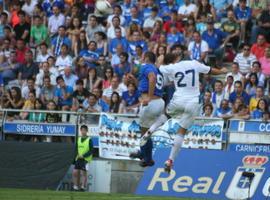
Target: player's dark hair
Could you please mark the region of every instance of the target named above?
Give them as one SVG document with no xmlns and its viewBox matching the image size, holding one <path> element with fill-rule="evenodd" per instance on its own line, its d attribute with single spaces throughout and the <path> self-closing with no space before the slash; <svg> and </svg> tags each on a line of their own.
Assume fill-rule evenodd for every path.
<svg viewBox="0 0 270 200">
<path fill-rule="evenodd" d="M 144 53 L 146 54 L 144 55 L 146 59 L 147 58 L 150 63 L 155 63 L 156 61 L 156 57 L 154 53 L 150 51 L 148 51 Z"/>
<path fill-rule="evenodd" d="M 167 65 L 173 63 L 176 59 L 176 55 L 172 53 L 167 53 L 164 58 L 164 64 Z"/>
</svg>

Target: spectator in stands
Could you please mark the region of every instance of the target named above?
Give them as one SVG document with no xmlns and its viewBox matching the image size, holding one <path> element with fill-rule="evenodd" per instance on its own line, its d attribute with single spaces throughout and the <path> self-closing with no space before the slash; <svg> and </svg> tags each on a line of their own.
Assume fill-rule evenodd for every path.
<svg viewBox="0 0 270 200">
<path fill-rule="evenodd" d="M 104 70 L 104 78 L 102 82 L 102 89 L 104 90 L 110 87 L 111 85 L 112 80 L 113 76 L 113 68 L 111 67 L 107 68 Z"/>
<path fill-rule="evenodd" d="M 219 21 L 220 21 L 224 18 L 226 17 L 226 13 L 228 13 L 226 11 L 232 8 L 232 0 L 217 0 L 219 1 L 214 0 L 210 0 L 210 3 L 214 8 L 216 12 L 218 22 Z"/>
<path fill-rule="evenodd" d="M 27 80 L 26 84 L 22 89 L 22 96 L 24 99 L 28 99 L 29 95 L 30 92 L 34 92 L 37 99 L 38 98 L 40 97 L 40 92 L 41 94 L 40 88 L 35 85 L 35 80 L 31 77 L 30 76 Z"/>
<path fill-rule="evenodd" d="M 261 68 L 262 72 L 266 77 L 270 77 L 270 47 L 267 47 L 265 50 L 265 52 L 264 57 L 263 57 L 259 60 L 261 64 Z"/>
<path fill-rule="evenodd" d="M 185 21 L 187 21 L 187 18 L 190 16 L 194 16 L 197 9 L 196 5 L 190 2 L 192 1 L 188 0 L 184 0 L 184 5 L 180 6 L 178 10 L 178 13 L 179 17 Z"/>
<path fill-rule="evenodd" d="M 26 22 L 25 16 L 25 12 L 23 11 L 19 11 L 18 14 L 20 21 L 14 28 L 15 36 L 16 40 L 21 39 L 22 39 L 26 42 L 24 43 L 29 43 L 30 37 L 30 30 L 31 26 L 30 24 Z"/>
<path fill-rule="evenodd" d="M 225 40 L 226 42 L 230 39 L 228 38 L 227 40 L 227 34 L 219 29 L 214 28 L 214 20 L 212 19 L 208 19 L 207 22 L 207 30 L 203 32 L 202 37 L 203 40 L 207 42 L 208 46 L 209 46 L 208 53 L 213 55 L 215 56 L 217 61 L 218 61 L 218 65 L 220 65 L 222 61 L 223 57 L 224 50 L 223 47 L 224 46 L 226 45 Z"/>
<path fill-rule="evenodd" d="M 113 19 L 116 15 L 120 20 L 120 25 L 123 26 L 124 26 L 125 22 L 125 18 L 122 14 L 122 9 L 120 5 L 115 5 L 113 8 L 113 12 L 112 14 L 108 16 L 107 21 L 107 25 L 108 27 L 112 26 L 113 22 Z"/>
<path fill-rule="evenodd" d="M 139 108 L 139 93 L 136 87 L 135 83 L 134 83 L 131 82 L 127 84 L 128 90 L 124 92 L 123 91 L 122 98 L 122 102 L 121 111 L 119 112 L 124 113 L 137 113 Z"/>
<path fill-rule="evenodd" d="M 62 49 L 62 46 L 65 44 L 68 48 L 69 50 L 71 47 L 71 41 L 66 35 L 66 30 L 65 26 L 59 26 L 58 30 L 58 34 L 54 36 L 51 42 L 51 50 L 54 56 L 59 56 Z"/>
<path fill-rule="evenodd" d="M 28 118 L 29 121 L 32 122 L 44 122 L 46 119 L 46 114 L 43 112 L 30 112 Z M 34 108 L 32 109 L 37 110 L 43 110 L 43 105 L 40 99 L 36 99 L 34 104 Z"/>
<path fill-rule="evenodd" d="M 214 85 L 216 81 L 216 77 L 215 79 L 211 74 L 204 74 L 202 80 L 202 84 L 204 85 L 204 89 L 207 91 L 208 91 L 212 92 L 214 89 Z"/>
<path fill-rule="evenodd" d="M 256 61 L 252 64 L 251 73 L 256 73 L 256 74 L 258 78 L 258 85 L 260 86 L 264 86 L 265 82 L 265 76 L 261 71 L 261 66 L 260 62 Z M 247 80 L 248 82 L 249 78 L 250 73 L 246 75 L 246 82 Z"/>
<path fill-rule="evenodd" d="M 140 33 L 139 31 L 135 31 L 132 33 L 132 37 L 131 41 L 128 42 L 128 52 L 131 56 L 135 57 L 137 53 L 136 51 L 136 47 L 139 46 L 141 46 L 143 50 L 143 52 L 146 52 L 148 48 L 148 47 L 147 43 L 143 40 L 142 41 Z"/>
<path fill-rule="evenodd" d="M 114 113 L 119 113 L 120 111 L 121 99 L 120 95 L 116 92 L 113 92 L 111 96 L 110 103 L 110 108 L 109 112 Z"/>
<path fill-rule="evenodd" d="M 198 1 L 198 8 L 195 13 L 195 20 L 198 22 L 204 22 L 208 19 L 207 18 L 211 17 L 215 22 L 216 18 L 216 12 L 214 7 L 210 4 L 209 5 L 209 0 L 200 0 L 202 1 Z"/>
<path fill-rule="evenodd" d="M 235 18 L 234 12 L 232 10 L 228 10 L 227 13 L 227 19 L 226 21 L 222 23 L 221 28 L 226 34 L 227 32 L 228 38 L 228 43 L 232 43 L 234 49 L 238 49 L 237 48 L 239 44 L 240 26 L 237 22 Z"/>
<path fill-rule="evenodd" d="M 251 97 L 249 105 L 249 111 L 251 112 L 255 110 L 257 108 L 258 102 L 262 97 L 263 99 L 264 93 L 264 88 L 262 86 L 258 86 L 256 89 L 256 93 L 255 96 Z"/>
<path fill-rule="evenodd" d="M 92 67 L 88 68 L 87 76 L 88 75 L 84 80 L 83 78 L 84 86 L 88 91 L 92 91 L 95 88 L 101 88 L 102 84 L 102 79 L 97 76 L 97 69 L 95 68 L 90 68 Z"/>
<path fill-rule="evenodd" d="M 112 19 L 112 24 L 107 30 L 107 36 L 109 40 L 116 37 L 115 32 L 115 28 L 118 27 L 121 29 L 121 33 L 123 37 L 127 34 L 126 33 L 124 27 L 120 25 L 120 18 L 118 16 L 114 16 Z"/>
<path fill-rule="evenodd" d="M 188 46 L 189 56 L 190 54 L 190 59 L 200 61 L 198 62 L 202 62 L 206 61 L 207 54 L 209 50 L 208 44 L 203 40 L 202 41 L 201 36 L 199 32 L 195 31 L 193 34 L 193 40 L 195 41 L 191 41 Z"/>
<path fill-rule="evenodd" d="M 244 83 L 244 76 L 240 73 L 239 68 L 239 64 L 237 62 L 233 62 L 231 66 L 231 72 L 228 72 L 226 75 L 225 81 L 226 81 L 228 76 L 232 76 L 235 84 L 236 81 L 242 81 L 240 82 Z"/>
<path fill-rule="evenodd" d="M 2 39 L 3 43 L 1 47 L 0 45 L 0 64 L 4 63 L 5 62 L 9 59 L 11 51 L 13 51 L 13 48 L 12 50 L 10 43 L 12 42 L 7 38 L 6 37 L 3 41 Z M 1 38 L 0 40 L 1 42 Z"/>
<path fill-rule="evenodd" d="M 76 84 L 77 79 L 78 81 L 78 76 L 73 73 L 71 67 L 65 67 L 64 72 L 64 74 L 62 76 L 64 80 L 66 85 L 71 87 L 74 88 L 75 88 Z"/>
<path fill-rule="evenodd" d="M 84 105 L 85 112 L 90 113 L 98 113 L 102 111 L 102 109 L 100 105 L 98 103 L 98 97 L 96 95 L 92 94 L 90 94 L 87 100 L 87 104 L 86 102 Z M 85 120 L 89 123 L 97 123 L 98 121 L 98 115 L 86 114 L 85 116 Z"/>
<path fill-rule="evenodd" d="M 256 94 L 256 89 L 258 85 L 258 78 L 256 73 L 250 73 L 248 82 L 247 82 L 245 86 L 245 90 L 250 97 L 255 96 Z"/>
<path fill-rule="evenodd" d="M 172 19 L 173 17 L 173 15 L 177 17 L 177 12 L 179 8 L 178 4 L 173 0 L 167 0 L 166 2 L 165 0 L 165 5 L 161 5 L 159 6 L 160 10 L 160 16 L 161 16 L 163 21 L 165 22 Z"/>
<path fill-rule="evenodd" d="M 124 37 L 122 37 L 121 30 L 121 28 L 120 27 L 116 27 L 115 30 L 115 35 L 116 37 L 111 39 L 111 41 L 109 43 L 109 55 L 112 56 L 114 54 L 116 54 L 116 49 L 118 45 L 121 45 L 122 46 L 124 51 L 127 51 L 128 43 L 127 39 Z"/>
<path fill-rule="evenodd" d="M 98 99 L 97 102 L 100 107 L 101 107 L 103 113 L 104 112 L 108 112 L 109 110 L 109 106 L 102 98 L 102 91 L 98 88 L 94 88 L 92 92 L 97 98 Z M 88 105 L 87 99 L 84 101 L 87 101 L 83 103 L 84 107 L 87 107 L 87 103 Z"/>
<path fill-rule="evenodd" d="M 170 28 L 170 32 L 167 35 L 167 42 L 168 48 L 170 48 L 174 45 L 177 44 L 181 44 L 182 46 L 185 42 L 185 39 L 183 34 L 177 30 L 176 24 L 171 24 Z"/>
<path fill-rule="evenodd" d="M 54 100 L 54 96 L 56 88 L 55 86 L 51 84 L 51 80 L 50 76 L 44 76 L 43 81 L 43 86 L 41 88 L 41 93 L 40 98 L 43 105 L 45 106 L 52 100 Z"/>
<path fill-rule="evenodd" d="M 71 20 L 71 24 L 69 28 L 67 30 L 67 34 L 70 40 L 71 40 L 72 46 L 71 48 L 73 49 L 75 47 L 73 47 L 77 38 L 79 37 L 80 33 L 80 31 L 83 31 L 82 22 L 81 22 L 79 17 L 78 16 L 74 16 Z"/>
<path fill-rule="evenodd" d="M 250 69 L 254 61 L 255 62 L 257 60 L 255 56 L 250 51 L 250 45 L 246 44 L 244 44 L 242 53 L 238 53 L 235 58 L 234 61 L 235 63 L 236 61 L 239 65 L 240 71 L 244 76 L 251 71 L 250 70 Z"/>
<path fill-rule="evenodd" d="M 9 26 L 8 23 L 9 25 L 8 21 L 9 23 L 8 18 L 8 13 L 6 12 L 2 12 L 0 16 L 0 41 L 5 38 L 4 28 L 5 26 Z"/>
<path fill-rule="evenodd" d="M 130 9 L 130 16 L 125 19 L 126 23 L 125 21 L 125 26 L 127 27 L 132 26 L 130 25 L 134 23 L 140 26 L 141 28 L 143 24 L 143 20 L 141 15 L 139 15 L 139 13 L 138 9 L 134 4 Z"/>
<path fill-rule="evenodd" d="M 28 97 L 24 99 L 26 99 L 26 101 L 24 103 L 22 110 L 33 110 L 35 106 L 36 96 L 35 91 L 29 91 Z M 27 112 L 24 112 L 20 113 L 21 120 L 22 119 L 27 119 L 29 115 L 29 113 Z"/>
<path fill-rule="evenodd" d="M 33 54 L 31 50 L 28 50 L 25 54 L 25 60 L 26 62 L 24 64 L 20 65 L 18 76 L 19 81 L 24 84 L 26 81 L 26 80 L 30 78 L 34 80 L 39 71 L 39 68 L 37 64 L 33 60 Z"/>
<path fill-rule="evenodd" d="M 15 85 L 19 86 L 19 83 L 17 78 L 18 76 L 20 65 L 16 60 L 16 53 L 15 51 L 11 51 L 10 56 L 10 58 L 4 63 L 0 65 L 1 67 L 1 71 L 3 79 L 4 85 Z"/>
<path fill-rule="evenodd" d="M 256 109 L 251 113 L 251 119 L 262 119 L 264 118 L 264 114 L 267 114 L 265 113 L 269 114 L 269 111 L 267 101 L 264 99 L 260 99 L 258 102 Z"/>
<path fill-rule="evenodd" d="M 119 78 L 116 76 L 114 76 L 111 81 L 111 85 L 108 89 L 107 87 L 103 92 L 102 97 L 105 102 L 109 104 L 110 104 L 110 102 L 111 96 L 113 92 L 116 92 L 121 96 L 124 91 L 122 87 L 120 87 L 119 83 L 120 85 Z"/>
<path fill-rule="evenodd" d="M 59 73 L 61 73 L 61 75 L 66 67 L 70 67 L 72 66 L 72 62 L 73 62 L 72 58 L 69 54 L 69 47 L 67 45 L 63 44 L 61 47 L 61 51 L 59 57 L 58 55 L 55 63 L 55 65 L 58 69 Z"/>
<path fill-rule="evenodd" d="M 223 82 L 219 80 L 216 80 L 214 86 L 214 91 L 212 93 L 211 101 L 213 105 L 214 110 L 218 108 L 220 108 L 221 102 L 224 98 L 224 94 L 225 96 L 223 89 Z"/>
<path fill-rule="evenodd" d="M 215 114 L 214 112 L 213 117 L 224 118 L 222 119 L 226 120 L 232 117 L 232 110 L 229 106 L 229 101 L 225 99 L 224 98 L 221 102 L 220 108 L 216 109 Z"/>
<path fill-rule="evenodd" d="M 234 83 L 234 79 L 233 76 L 229 75 L 230 76 L 227 76 L 225 84 L 224 93 L 224 99 L 227 99 L 228 100 L 230 95 L 234 90 L 234 85 L 233 87 Z"/>
<path fill-rule="evenodd" d="M 57 123 L 61 122 L 61 119 L 58 113 L 52 113 L 48 112 L 46 115 L 46 122 L 49 123 Z M 56 105 L 55 101 L 51 100 L 49 100 L 47 104 L 47 110 L 50 111 L 54 111 L 58 110 L 57 107 L 57 103 Z"/>
<path fill-rule="evenodd" d="M 71 108 L 72 104 L 72 98 L 73 88 L 70 86 L 66 85 L 63 77 L 62 76 L 58 76 L 56 80 L 56 81 L 58 85 L 54 96 L 55 96 L 54 101 L 57 102 L 57 106 L 63 110 L 69 110 Z"/>
<path fill-rule="evenodd" d="M 246 37 L 247 31 L 251 29 L 252 24 L 251 20 L 252 16 L 252 10 L 251 8 L 247 6 L 247 1 L 245 0 L 239 0 L 239 6 L 236 7 L 235 10 L 234 10 L 237 22 L 240 24 L 240 31 L 241 31 L 240 35 L 240 39 L 242 42 L 246 42 Z"/>
<path fill-rule="evenodd" d="M 88 68 L 87 64 L 84 59 L 83 57 L 77 56 L 75 60 L 75 69 L 74 71 L 76 75 L 77 75 L 79 79 L 85 79 L 87 77 L 88 73 Z"/>
<path fill-rule="evenodd" d="M 258 60 L 263 57 L 265 53 L 265 49 L 270 46 L 270 44 L 266 42 L 265 36 L 263 34 L 259 34 L 257 38 L 257 43 L 254 43 L 251 48 L 251 53 L 255 55 L 257 59 Z"/>
<path fill-rule="evenodd" d="M 46 62 L 47 60 L 51 55 L 51 54 L 48 50 L 48 45 L 45 43 L 41 43 L 39 46 L 39 52 L 36 57 L 36 62 L 39 63 Z"/>
<path fill-rule="evenodd" d="M 205 104 L 203 107 L 203 111 L 202 116 L 205 117 L 213 117 L 213 105 L 211 104 Z"/>
<path fill-rule="evenodd" d="M 143 26 L 143 30 L 146 31 L 152 31 L 150 30 L 154 28 L 154 25 L 156 21 L 161 21 L 162 23 L 162 19 L 158 16 L 158 9 L 157 7 L 153 7 L 151 11 L 151 15 L 147 18 L 145 20 Z"/>
<path fill-rule="evenodd" d="M 96 51 L 99 55 L 103 54 L 101 55 L 107 55 L 108 53 L 108 44 L 107 37 L 104 32 L 97 32 L 93 35 L 95 35 L 95 40 L 97 44 L 97 48 Z"/>
<path fill-rule="evenodd" d="M 47 43 L 48 41 L 48 30 L 46 26 L 42 23 L 42 20 L 40 16 L 35 16 L 34 19 L 34 23 L 31 28 L 30 35 L 30 42 L 31 46 L 36 47 L 43 43 Z"/>
<path fill-rule="evenodd" d="M 37 75 L 35 83 L 35 85 L 41 88 L 44 84 L 43 80 L 45 76 L 49 76 L 50 77 L 50 81 L 52 85 L 56 85 L 57 83 L 56 84 L 56 79 L 59 74 L 57 69 L 53 67 L 50 67 L 49 63 L 46 61 L 41 64 L 41 67 L 38 74 Z"/>
<path fill-rule="evenodd" d="M 3 101 L 3 106 L 2 106 L 3 108 L 16 109 L 21 109 L 23 107 L 24 103 L 24 101 L 21 95 L 21 91 L 20 88 L 16 87 L 12 87 L 10 91 L 9 89 L 6 93 L 6 99 L 7 100 Z M 12 114 L 16 114 L 14 113 L 9 113 Z"/>
<path fill-rule="evenodd" d="M 81 51 L 86 50 L 87 50 L 88 46 L 87 48 L 88 40 L 86 34 L 87 33 L 84 30 L 80 31 L 78 39 L 77 37 L 76 39 L 72 45 L 73 46 L 72 51 L 76 57 L 78 56 Z"/>
<path fill-rule="evenodd" d="M 232 113 L 234 118 L 243 119 L 247 120 L 248 118 L 249 120 L 250 114 L 249 116 L 249 111 L 244 101 L 243 97 L 237 97 L 234 102 L 232 108 Z"/>
<path fill-rule="evenodd" d="M 125 73 L 126 74 L 131 72 L 131 65 L 128 61 L 129 55 L 128 57 L 128 53 L 124 52 L 123 51 L 120 55 L 120 63 L 117 65 L 113 66 L 114 69 L 114 73 L 118 76 L 121 81 L 122 79 Z"/>
<path fill-rule="evenodd" d="M 166 21 L 163 25 L 163 31 L 164 29 L 167 34 L 170 33 L 171 30 L 170 29 L 171 25 L 175 25 L 175 26 L 177 30 L 177 32 L 179 32 L 183 33 L 184 31 L 184 27 L 181 21 L 179 19 L 178 21 L 177 14 L 177 10 L 172 10 L 170 13 L 170 20 Z M 170 1 L 172 0 L 168 0 Z"/>
<path fill-rule="evenodd" d="M 86 50 L 82 50 L 79 54 L 79 56 L 84 57 L 85 61 L 88 62 L 90 67 L 95 67 L 97 66 L 97 62 L 99 57 L 99 55 L 97 51 L 97 43 L 94 41 L 90 41 L 88 44 L 88 49 Z"/>
<path fill-rule="evenodd" d="M 88 40 L 91 41 L 95 39 L 94 37 L 94 33 L 99 31 L 103 31 L 104 33 L 104 29 L 99 23 L 98 25 L 97 17 L 94 15 L 89 14 L 88 17 L 88 24 L 86 28 L 86 32 Z"/>
<path fill-rule="evenodd" d="M 102 78 L 100 79 L 104 79 L 104 73 L 106 69 L 110 67 L 110 65 L 108 61 L 107 61 L 105 56 L 104 55 L 100 55 L 98 60 L 96 69 L 97 71 L 97 77 Z"/>
<path fill-rule="evenodd" d="M 234 84 L 234 92 L 231 93 L 229 97 L 229 101 L 231 105 L 233 105 L 238 97 L 242 97 L 244 104 L 245 105 L 249 105 L 250 97 L 245 91 L 244 91 L 242 82 L 240 81 L 236 81 Z"/>
<path fill-rule="evenodd" d="M 54 14 L 50 16 L 48 20 L 48 25 L 49 33 L 50 37 L 52 37 L 56 36 L 58 30 L 58 35 L 59 33 L 59 28 L 65 24 L 65 17 L 61 12 L 58 6 L 56 4 L 54 5 L 53 5 L 52 9 L 53 13 Z"/>
<path fill-rule="evenodd" d="M 26 51 L 27 53 L 30 49 L 29 48 L 25 46 L 25 43 L 23 39 L 18 39 L 16 42 L 16 48 L 17 62 L 21 64 L 25 64 L 26 60 L 25 61 L 25 57 Z"/>
<path fill-rule="evenodd" d="M 84 85 L 83 80 L 80 79 L 76 81 L 76 89 L 73 93 L 72 95 L 73 97 L 72 104 L 72 108 L 70 108 L 74 111 L 77 111 L 79 109 L 83 109 L 83 101 L 89 97 L 90 93 L 85 87 L 84 89 Z"/>
<path fill-rule="evenodd" d="M 267 5 L 267 9 L 263 10 L 258 20 L 258 25 L 253 27 L 251 37 L 251 43 L 255 43 L 256 39 L 258 34 L 264 34 L 267 41 L 268 42 L 270 42 L 270 37 L 269 39 L 270 33 L 270 2 L 268 2 Z"/>
</svg>

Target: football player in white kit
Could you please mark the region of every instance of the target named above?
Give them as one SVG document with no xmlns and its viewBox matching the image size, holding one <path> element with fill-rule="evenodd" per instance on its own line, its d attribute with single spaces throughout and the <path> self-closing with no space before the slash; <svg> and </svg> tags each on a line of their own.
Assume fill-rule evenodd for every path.
<svg viewBox="0 0 270 200">
<path fill-rule="evenodd" d="M 164 77 L 165 81 L 173 82 L 175 86 L 175 91 L 173 96 L 170 102 L 167 107 L 166 112 L 169 116 L 178 120 L 180 126 L 181 126 L 174 140 L 174 143 L 170 153 L 169 159 L 165 163 L 165 171 L 170 172 L 174 161 L 182 145 L 187 129 L 191 126 L 193 122 L 195 117 L 199 115 L 200 108 L 199 99 L 199 74 L 201 73 L 205 74 L 210 73 L 216 75 L 220 74 L 227 73 L 227 69 L 225 68 L 220 69 L 212 68 L 201 63 L 195 60 L 187 60 L 179 61 L 174 54 L 169 53 L 165 57 L 165 61 L 169 56 L 170 64 L 164 65 L 160 66 L 160 70 Z M 142 138 L 141 144 L 151 136 L 150 132 L 146 136 Z M 166 122 L 164 118 L 163 123 Z M 173 62 L 174 59 L 177 62 Z M 161 122 L 158 123 L 161 125 Z M 154 125 L 157 127 L 157 124 Z"/>
</svg>

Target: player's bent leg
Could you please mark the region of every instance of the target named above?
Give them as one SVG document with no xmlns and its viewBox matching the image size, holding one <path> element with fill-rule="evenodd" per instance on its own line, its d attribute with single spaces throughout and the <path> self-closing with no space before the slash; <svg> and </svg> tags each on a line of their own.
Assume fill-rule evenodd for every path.
<svg viewBox="0 0 270 200">
<path fill-rule="evenodd" d="M 150 139 L 151 136 L 154 131 L 159 127 L 165 123 L 168 119 L 166 115 L 165 114 L 161 114 L 163 115 L 160 115 L 157 119 L 151 126 L 145 134 L 141 137 L 140 142 L 140 146 L 144 146 L 146 143 L 148 139 Z"/>
</svg>

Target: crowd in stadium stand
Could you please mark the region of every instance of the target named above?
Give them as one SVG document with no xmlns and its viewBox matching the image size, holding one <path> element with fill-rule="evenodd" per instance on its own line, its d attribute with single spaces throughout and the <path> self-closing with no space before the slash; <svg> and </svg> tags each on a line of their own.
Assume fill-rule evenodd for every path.
<svg viewBox="0 0 270 200">
<path fill-rule="evenodd" d="M 137 83 L 128 81 L 127 74 L 132 73 L 138 80 L 144 52 L 151 51 L 155 53 L 157 58 L 156 66 L 160 66 L 166 52 L 171 52 L 183 55 L 183 59 L 194 59 L 216 67 L 227 66 L 229 71 L 226 76 L 221 78 L 208 75 L 201 77 L 200 100 L 203 105 L 201 116 L 229 119 L 233 117 L 245 119 L 256 119 L 269 120 L 270 95 L 269 97 L 270 57 L 270 0 L 168 0 L 134 0 L 110 1 L 114 12 L 105 16 L 95 12 L 95 0 L 7 0 L 0 2 L 0 76 L 2 108 L 32 110 L 54 110 L 121 113 L 134 114 L 138 113 L 140 95 L 137 90 Z M 61 122 L 58 114 L 31 113 L 22 112 L 10 114 L 10 118 L 29 120 L 35 122 Z M 168 104 L 174 91 L 173 85 L 167 85 L 164 91 L 164 98 Z"/>
</svg>

